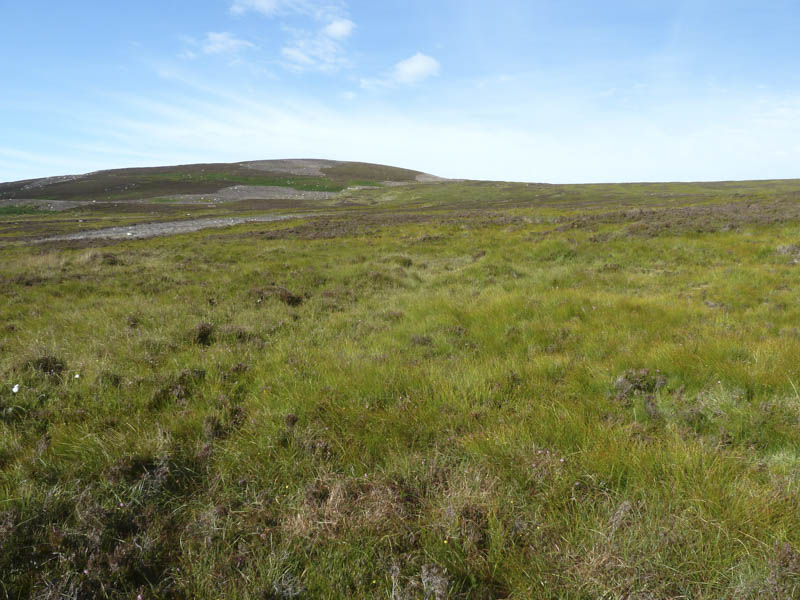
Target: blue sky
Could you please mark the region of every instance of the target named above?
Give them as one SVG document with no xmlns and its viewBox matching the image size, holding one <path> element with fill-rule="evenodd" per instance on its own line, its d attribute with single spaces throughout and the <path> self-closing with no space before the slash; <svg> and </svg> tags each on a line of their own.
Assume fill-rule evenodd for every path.
<svg viewBox="0 0 800 600">
<path fill-rule="evenodd" d="M 800 178 L 800 6 L 794 1 L 520 0 L 490 2 L 473 0 L 236 0 L 106 1 L 0 0 L 0 181 L 131 166 L 307 157 L 376 162 L 418 169 L 448 177 L 557 182 L 647 181 Z"/>
</svg>

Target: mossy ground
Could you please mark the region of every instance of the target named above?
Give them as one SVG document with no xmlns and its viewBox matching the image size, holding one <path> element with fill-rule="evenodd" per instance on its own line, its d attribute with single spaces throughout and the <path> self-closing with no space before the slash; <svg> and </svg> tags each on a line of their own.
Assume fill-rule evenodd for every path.
<svg viewBox="0 0 800 600">
<path fill-rule="evenodd" d="M 461 598 L 788 598 L 800 596 L 800 268 L 797 182 L 706 186 L 531 186 L 466 182 L 351 192 L 345 208 L 327 204 L 325 217 L 93 247 L 5 245 L 0 258 L 0 590 L 9 598 Z"/>
</svg>

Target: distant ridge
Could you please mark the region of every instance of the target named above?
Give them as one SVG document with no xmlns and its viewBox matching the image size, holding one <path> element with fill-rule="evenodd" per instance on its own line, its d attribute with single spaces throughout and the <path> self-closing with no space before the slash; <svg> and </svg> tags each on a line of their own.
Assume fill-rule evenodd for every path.
<svg viewBox="0 0 800 600">
<path fill-rule="evenodd" d="M 444 181 L 444 179 L 419 171 L 377 164 L 316 159 L 283 159 L 250 161 L 231 163 L 209 163 L 169 166 L 129 168 L 98 171 L 84 174 L 59 176 L 0 183 L 0 202 L 12 200 L 40 200 L 62 202 L 121 202 L 180 196 L 213 195 L 229 189 L 245 187 L 251 196 L 257 188 L 264 188 L 264 196 L 286 194 L 293 190 L 299 193 L 332 194 L 351 187 L 398 185 Z"/>
</svg>

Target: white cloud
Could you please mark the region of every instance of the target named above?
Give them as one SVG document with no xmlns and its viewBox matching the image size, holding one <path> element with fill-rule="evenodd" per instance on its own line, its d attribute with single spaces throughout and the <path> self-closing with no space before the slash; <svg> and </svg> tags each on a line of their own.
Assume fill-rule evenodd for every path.
<svg viewBox="0 0 800 600">
<path fill-rule="evenodd" d="M 355 24 L 351 21 L 347 19 L 336 19 L 323 29 L 323 33 L 330 38 L 341 40 L 350 36 L 355 28 Z"/>
<path fill-rule="evenodd" d="M 196 59 L 203 55 L 236 55 L 242 50 L 256 47 L 253 43 L 239 38 L 234 34 L 227 32 L 210 32 L 201 40 L 186 36 L 180 37 L 185 46 L 183 51 L 177 56 L 182 59 Z"/>
<path fill-rule="evenodd" d="M 315 64 L 314 60 L 297 47 L 283 47 L 280 53 L 288 60 L 295 65 L 306 65 L 311 66 Z"/>
<path fill-rule="evenodd" d="M 245 48 L 251 48 L 255 46 L 252 43 L 238 38 L 235 35 L 228 32 L 209 32 L 206 37 L 202 45 L 203 52 L 207 54 L 213 54 L 234 53 Z"/>
<path fill-rule="evenodd" d="M 336 19 L 315 33 L 303 31 L 296 32 L 294 42 L 282 48 L 281 55 L 288 61 L 287 66 L 295 71 L 312 70 L 327 72 L 335 72 L 348 64 L 342 43 L 351 34 L 355 27 L 354 23 L 347 19 Z"/>
<path fill-rule="evenodd" d="M 313 0 L 233 0 L 229 11 L 236 15 L 241 15 L 251 11 L 260 13 L 266 16 L 273 16 L 283 14 L 300 14 L 312 16 L 318 19 L 328 19 L 335 18 L 345 12 L 342 0 L 329 0 L 325 1 Z"/>
<path fill-rule="evenodd" d="M 233 14 L 242 14 L 252 10 L 266 15 L 270 15 L 274 14 L 282 3 L 278 0 L 235 0 L 230 9 Z"/>
<path fill-rule="evenodd" d="M 410 85 L 419 83 L 431 77 L 439 75 L 441 68 L 440 63 L 434 58 L 419 52 L 413 56 L 399 62 L 395 65 L 393 69 L 386 77 L 377 79 L 361 79 L 361 87 L 367 89 L 372 89 L 384 87 L 393 87 L 399 85 Z"/>
<path fill-rule="evenodd" d="M 240 15 L 250 12 L 256 12 L 269 17 L 285 15 L 299 15 L 328 23 L 323 27 L 315 31 L 289 29 L 293 36 L 292 40 L 286 43 L 280 52 L 285 66 L 294 71 L 309 71 L 334 72 L 348 64 L 342 44 L 353 32 L 356 26 L 354 22 L 346 18 L 347 10 L 344 0 L 233 0 L 230 9 L 233 14 Z"/>
<path fill-rule="evenodd" d="M 391 78 L 398 83 L 405 84 L 413 84 L 424 80 L 430 77 L 438 75 L 440 71 L 440 63 L 435 59 L 422 53 L 418 53 L 413 56 L 405 60 L 399 62 L 395 67 Z"/>
<path fill-rule="evenodd" d="M 305 37 L 298 37 L 293 43 L 282 48 L 281 55 L 288 61 L 286 66 L 296 71 L 313 70 L 332 73 L 349 64 L 344 55 L 344 51 L 339 43 L 323 35 L 312 35 Z"/>
</svg>

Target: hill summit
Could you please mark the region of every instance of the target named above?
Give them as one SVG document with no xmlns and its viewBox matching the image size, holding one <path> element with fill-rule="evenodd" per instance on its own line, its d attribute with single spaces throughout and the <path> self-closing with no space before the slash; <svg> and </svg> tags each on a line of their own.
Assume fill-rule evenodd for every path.
<svg viewBox="0 0 800 600">
<path fill-rule="evenodd" d="M 376 164 L 315 159 L 284 159 L 228 163 L 209 163 L 158 167 L 105 170 L 78 175 L 58 176 L 4 183 L 0 183 L 0 201 L 45 201 L 53 203 L 122 202 L 174 198 L 212 200 L 270 199 L 336 193 L 352 187 L 388 186 L 437 181 L 441 178 L 418 171 Z"/>
</svg>

